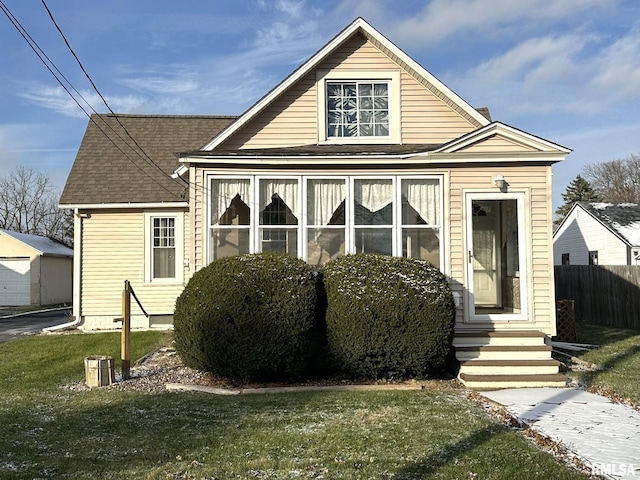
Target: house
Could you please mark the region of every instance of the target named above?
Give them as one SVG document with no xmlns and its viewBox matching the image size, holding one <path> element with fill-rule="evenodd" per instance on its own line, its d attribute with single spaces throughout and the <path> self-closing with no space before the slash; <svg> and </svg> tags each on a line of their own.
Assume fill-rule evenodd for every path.
<svg viewBox="0 0 640 480">
<path fill-rule="evenodd" d="M 463 380 L 476 387 L 504 386 L 565 384 L 544 340 L 555 333 L 554 283 L 551 247 L 551 165 L 564 159 L 569 149 L 491 119 L 487 109 L 471 106 L 359 17 L 239 117 L 92 115 L 61 199 L 61 207 L 74 208 L 76 258 L 74 302 L 75 319 L 87 330 L 113 327 L 113 318 L 120 316 L 122 282 L 128 278 L 150 317 L 134 310 L 132 326 L 145 329 L 170 324 L 175 300 L 192 273 L 226 255 L 282 250 L 318 266 L 339 255 L 364 251 L 428 259 L 449 276 L 458 307 L 455 342 Z"/>
<path fill-rule="evenodd" d="M 4 230 L 0 230 L 0 306 L 8 306 L 49 305 L 65 303 L 71 303 L 72 297 L 73 249 L 47 237 L 27 234 Z"/>
<path fill-rule="evenodd" d="M 577 202 L 572 208 L 553 234 L 554 265 L 640 265 L 640 204 L 622 204 Z"/>
</svg>

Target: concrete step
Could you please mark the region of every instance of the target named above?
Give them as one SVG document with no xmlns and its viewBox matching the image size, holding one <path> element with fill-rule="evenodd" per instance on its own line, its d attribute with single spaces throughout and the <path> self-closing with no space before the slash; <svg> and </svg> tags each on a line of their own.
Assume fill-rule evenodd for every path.
<svg viewBox="0 0 640 480">
<path fill-rule="evenodd" d="M 519 375 L 554 374 L 559 373 L 559 368 L 560 362 L 551 358 L 546 359 L 516 360 L 487 360 L 477 359 L 460 362 L 460 373 L 476 375 L 508 375 L 506 374 Z"/>
<path fill-rule="evenodd" d="M 482 331 L 464 332 L 456 333 L 454 337 L 453 343 L 454 347 L 463 346 L 506 345 L 541 345 L 545 343 L 545 337 L 544 333 L 537 331 Z"/>
<path fill-rule="evenodd" d="M 463 346 L 455 348 L 456 356 L 457 360 L 462 362 L 476 359 L 483 360 L 512 360 L 516 359 L 523 360 L 543 360 L 551 358 L 551 346 L 543 345 L 515 345 L 501 345 L 497 346 L 493 345 L 479 346 Z"/>
<path fill-rule="evenodd" d="M 567 377 L 559 373 L 553 374 L 515 375 L 510 374 L 504 375 L 481 375 L 460 373 L 459 378 L 467 387 L 480 390 L 489 390 L 507 388 L 555 387 L 559 388 L 566 387 L 567 381 Z"/>
</svg>

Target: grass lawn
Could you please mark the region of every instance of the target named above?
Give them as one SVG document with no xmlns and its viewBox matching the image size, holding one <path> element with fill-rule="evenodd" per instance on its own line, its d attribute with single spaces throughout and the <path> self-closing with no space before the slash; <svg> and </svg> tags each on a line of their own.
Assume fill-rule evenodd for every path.
<svg viewBox="0 0 640 480">
<path fill-rule="evenodd" d="M 597 325 L 578 323 L 576 328 L 578 342 L 599 345 L 599 348 L 589 351 L 576 354 L 581 359 L 595 364 L 601 367 L 601 370 L 577 372 L 572 373 L 580 382 L 590 387 L 594 387 L 605 390 L 611 390 L 619 396 L 633 400 L 636 404 L 640 404 L 640 332 L 635 330 L 628 330 Z"/>
<path fill-rule="evenodd" d="M 479 407 L 468 402 L 454 382 L 443 382 L 425 390 L 372 392 L 318 392 L 223 397 L 190 393 L 166 393 L 158 394 L 102 389 L 71 391 L 59 385 L 83 379 L 83 357 L 92 354 L 118 355 L 118 334 L 89 334 L 24 338 L 0 345 L 0 479 L 70 478 L 95 479 L 227 479 L 248 478 L 271 479 L 310 478 L 341 479 L 534 479 L 577 479 L 585 477 L 529 443 L 524 437 L 498 422 Z M 144 355 L 164 339 L 156 331 L 133 334 L 133 357 Z"/>
</svg>

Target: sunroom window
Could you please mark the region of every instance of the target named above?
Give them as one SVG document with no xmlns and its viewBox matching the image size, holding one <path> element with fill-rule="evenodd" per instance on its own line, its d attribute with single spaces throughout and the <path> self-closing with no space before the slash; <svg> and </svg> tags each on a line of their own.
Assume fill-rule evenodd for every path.
<svg viewBox="0 0 640 480">
<path fill-rule="evenodd" d="M 209 261 L 232 255 L 261 252 L 284 252 L 301 258 L 313 265 L 321 265 L 340 255 L 365 252 L 425 259 L 437 266 L 442 266 L 442 180 L 440 176 L 320 176 L 316 175 L 276 178 L 248 174 L 244 177 L 224 178 L 211 174 L 209 178 Z"/>
<path fill-rule="evenodd" d="M 283 252 L 294 256 L 298 256 L 298 220 L 299 216 L 298 179 L 261 179 L 259 185 L 259 197 L 260 201 L 259 212 L 260 251 L 267 252 Z"/>
<path fill-rule="evenodd" d="M 390 136 L 389 117 L 389 82 L 361 81 L 347 81 L 343 82 L 331 81 L 326 84 L 327 91 L 326 95 L 327 103 L 327 134 L 328 138 L 343 137 L 386 137 Z"/>
<path fill-rule="evenodd" d="M 250 252 L 251 213 L 250 209 L 251 195 L 251 180 L 246 178 L 229 179 L 212 179 L 210 185 L 210 193 L 211 197 L 210 206 L 210 259 L 213 260 L 224 257 L 248 253 Z"/>
</svg>

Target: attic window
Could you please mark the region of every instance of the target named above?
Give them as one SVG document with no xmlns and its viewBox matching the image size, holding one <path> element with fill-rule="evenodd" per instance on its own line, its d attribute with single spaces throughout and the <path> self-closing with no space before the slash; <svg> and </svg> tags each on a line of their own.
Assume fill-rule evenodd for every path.
<svg viewBox="0 0 640 480">
<path fill-rule="evenodd" d="M 322 144 L 375 144 L 401 143 L 400 129 L 401 118 L 400 109 L 400 70 L 359 70 L 335 69 L 335 70 L 317 70 L 317 102 L 318 141 Z"/>
<path fill-rule="evenodd" d="M 328 138 L 341 137 L 389 137 L 389 82 L 361 81 L 350 81 L 348 82 L 327 82 L 327 134 Z"/>
</svg>

